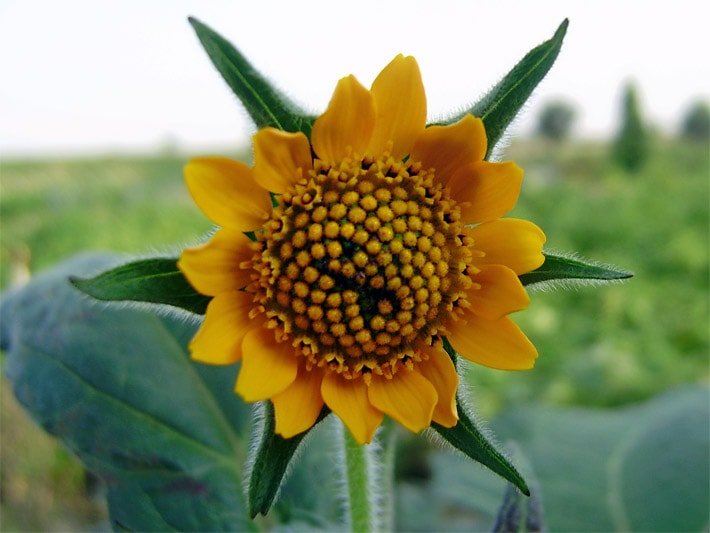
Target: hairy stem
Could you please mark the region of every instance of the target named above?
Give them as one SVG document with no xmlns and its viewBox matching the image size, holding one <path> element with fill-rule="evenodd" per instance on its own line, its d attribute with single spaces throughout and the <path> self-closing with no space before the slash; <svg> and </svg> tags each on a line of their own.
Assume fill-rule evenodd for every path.
<svg viewBox="0 0 710 533">
<path fill-rule="evenodd" d="M 370 462 L 369 452 L 366 446 L 359 444 L 351 435 L 348 429 L 343 425 L 342 429 L 343 435 L 345 458 L 345 473 L 348 498 L 351 530 L 358 533 L 365 532 L 370 532 L 374 530 L 373 488 L 369 460 Z"/>
</svg>

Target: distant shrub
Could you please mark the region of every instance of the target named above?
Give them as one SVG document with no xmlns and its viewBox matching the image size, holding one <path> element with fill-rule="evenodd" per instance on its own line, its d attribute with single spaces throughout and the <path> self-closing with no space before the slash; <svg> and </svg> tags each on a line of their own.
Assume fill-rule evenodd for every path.
<svg viewBox="0 0 710 533">
<path fill-rule="evenodd" d="M 649 150 L 649 136 L 641 116 L 636 88 L 632 84 L 628 84 L 624 90 L 621 113 L 621 125 L 613 146 L 613 158 L 621 167 L 630 172 L 636 172 L 642 168 L 648 156 Z"/>
<path fill-rule="evenodd" d="M 710 137 L 710 108 L 706 102 L 702 101 L 698 101 L 691 105 L 684 116 L 681 126 L 681 136 L 686 139 L 701 141 L 707 141 Z"/>
<path fill-rule="evenodd" d="M 540 114 L 538 119 L 537 132 L 540 136 L 556 141 L 560 141 L 569 137 L 574 121 L 576 113 L 574 107 L 569 103 L 562 101 L 553 101 L 545 105 Z"/>
</svg>

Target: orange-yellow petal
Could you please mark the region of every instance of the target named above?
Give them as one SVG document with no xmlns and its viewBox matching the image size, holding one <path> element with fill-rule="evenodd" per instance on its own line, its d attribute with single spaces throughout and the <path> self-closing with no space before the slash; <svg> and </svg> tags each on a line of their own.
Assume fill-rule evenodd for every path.
<svg viewBox="0 0 710 533">
<path fill-rule="evenodd" d="M 326 404 L 343 422 L 357 442 L 361 444 L 369 443 L 372 439 L 383 418 L 383 413 L 371 405 L 368 397 L 367 386 L 362 379 L 354 380 L 348 380 L 334 372 L 327 372 L 324 377 L 321 387 L 322 396 Z"/>
<path fill-rule="evenodd" d="M 273 331 L 264 327 L 260 327 L 252 330 L 245 336 L 242 345 L 243 355 L 235 390 L 248 402 L 252 402 L 267 399 L 283 391 L 293 383 L 296 378 L 298 367 L 298 360 L 293 348 L 288 342 L 280 343 L 275 340 Z"/>
<path fill-rule="evenodd" d="M 443 349 L 440 343 L 437 343 L 428 350 L 429 358 L 417 366 L 417 370 L 433 385 L 436 390 L 438 398 L 433 413 L 432 420 L 446 427 L 454 427 L 458 421 L 458 417 L 456 401 L 456 393 L 459 381 L 459 376 L 451 359 Z"/>
<path fill-rule="evenodd" d="M 485 129 L 481 119 L 468 114 L 456 123 L 444 126 L 429 126 L 417 139 L 412 150 L 410 160 L 421 162 L 425 169 L 434 168 L 436 178 L 445 185 L 459 169 L 471 163 L 482 161 L 486 153 L 487 143 Z"/>
<path fill-rule="evenodd" d="M 217 295 L 208 304 L 204 321 L 189 346 L 192 359 L 205 363 L 220 365 L 232 364 L 240 360 L 242 355 L 241 346 L 243 338 L 248 331 L 260 325 L 249 318 L 248 314 L 253 305 L 253 295 L 243 292 L 231 292 Z"/>
<path fill-rule="evenodd" d="M 375 124 L 375 107 L 372 95 L 353 75 L 340 79 L 327 109 L 315 122 L 312 130 L 311 141 L 314 149 L 319 158 L 327 163 L 334 164 L 355 152 L 362 155 L 368 144 L 372 135 Z"/>
<path fill-rule="evenodd" d="M 221 293 L 239 290 L 249 283 L 251 270 L 239 268 L 241 263 L 251 260 L 253 253 L 251 249 L 249 240 L 242 232 L 223 227 L 206 243 L 197 247 L 184 250 L 177 264 L 190 283 L 202 294 L 213 296 Z"/>
<path fill-rule="evenodd" d="M 376 125 L 369 146 L 369 151 L 376 157 L 383 153 L 389 142 L 393 142 L 391 154 L 397 160 L 409 153 L 416 139 L 424 129 L 426 124 L 426 97 L 418 64 L 413 57 L 399 54 L 381 72 L 372 84 L 371 93 L 374 98 L 377 115 Z"/>
<path fill-rule="evenodd" d="M 193 159 L 185 166 L 184 173 L 188 188 L 195 202 L 208 217 L 219 225 L 240 231 L 249 231 L 258 228 L 267 220 L 271 210 L 271 203 L 268 193 L 256 185 L 252 172 L 247 166 L 240 162 L 223 157 L 202 157 Z"/>
<path fill-rule="evenodd" d="M 418 432 L 428 427 L 431 423 L 432 415 L 438 399 L 437 391 L 433 385 L 416 370 L 410 370 L 403 368 L 390 379 L 380 376 L 374 376 L 368 390 L 368 396 L 373 406 L 387 414 L 413 432 Z"/>
<path fill-rule="evenodd" d="M 497 320 L 487 320 L 479 317 L 470 312 L 465 314 L 464 319 L 450 324 L 448 328 L 449 332 L 447 336 L 452 345 L 460 355 L 469 360 L 488 367 L 504 370 L 523 370 L 532 368 L 537 357 L 537 351 L 534 346 L 514 322 L 506 316 Z"/>
<path fill-rule="evenodd" d="M 312 427 L 320 413 L 324 403 L 321 394 L 321 386 L 323 375 L 320 369 L 315 368 L 311 371 L 306 370 L 305 365 L 300 364 L 296 379 L 287 389 L 271 398 L 274 406 L 275 418 L 275 432 L 285 438 L 290 438 Z"/>
<path fill-rule="evenodd" d="M 259 130 L 253 137 L 254 155 L 254 179 L 263 189 L 279 194 L 283 194 L 312 168 L 312 161 L 309 142 L 303 133 L 294 133 L 286 132 L 270 127 Z"/>
<path fill-rule="evenodd" d="M 451 197 L 460 203 L 462 222 L 466 224 L 473 223 L 480 223 L 502 217 L 515 206 L 520 192 L 523 176 L 523 170 L 513 162 L 493 163 L 485 161 L 480 161 L 462 167 L 454 173 L 448 183 L 451 193 Z"/>
<path fill-rule="evenodd" d="M 533 270 L 541 265 L 544 261 L 542 250 L 546 237 L 540 228 L 529 221 L 517 219 L 505 218 L 484 223 L 472 228 L 465 228 L 465 232 L 474 239 L 473 248 L 485 253 L 484 258 L 474 257 L 474 263 L 478 266 L 486 264 L 496 264 L 505 265 L 519 275 Z"/>
<path fill-rule="evenodd" d="M 530 299 L 519 278 L 510 268 L 502 265 L 482 265 L 479 272 L 471 277 L 476 285 L 467 292 L 467 298 L 470 304 L 470 310 L 482 318 L 489 320 L 496 320 L 510 313 L 524 309 L 529 305 Z"/>
</svg>

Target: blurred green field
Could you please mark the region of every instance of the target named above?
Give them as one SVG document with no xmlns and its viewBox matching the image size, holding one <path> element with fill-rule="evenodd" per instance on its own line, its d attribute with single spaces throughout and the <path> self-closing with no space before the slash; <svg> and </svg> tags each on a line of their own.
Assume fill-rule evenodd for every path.
<svg viewBox="0 0 710 533">
<path fill-rule="evenodd" d="M 532 219 L 546 231 L 549 249 L 570 251 L 635 272 L 635 277 L 625 284 L 534 293 L 530 309 L 516 318 L 541 352 L 536 369 L 527 373 L 507 373 L 471 366 L 467 374 L 478 409 L 487 418 L 508 407 L 533 403 L 597 406 L 618 406 L 645 399 L 682 383 L 708 381 L 708 365 L 710 149 L 705 145 L 656 140 L 649 164 L 639 174 L 629 175 L 610 164 L 608 146 L 602 143 L 547 143 L 540 141 L 518 141 L 505 154 L 526 168 L 526 180 L 520 202 L 512 215 Z M 188 198 L 181 175 L 185 157 L 159 156 L 134 158 L 119 157 L 66 160 L 5 161 L 0 169 L 0 284 L 3 289 L 73 253 L 85 250 L 114 250 L 134 254 L 176 251 L 204 235 L 212 226 Z M 2 488 L 5 529 L 42 529 L 57 523 L 71 529 L 77 526 L 61 514 L 70 508 L 84 516 L 101 516 L 101 512 L 76 497 L 82 473 L 73 460 L 28 422 L 4 385 L 2 393 Z M 23 506 L 30 494 L 46 495 L 40 506 L 48 521 Z"/>
</svg>

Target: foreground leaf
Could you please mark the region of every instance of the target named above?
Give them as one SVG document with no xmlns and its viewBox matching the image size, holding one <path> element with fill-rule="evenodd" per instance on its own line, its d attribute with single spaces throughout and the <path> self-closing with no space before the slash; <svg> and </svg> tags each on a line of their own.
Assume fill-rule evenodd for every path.
<svg viewBox="0 0 710 533">
<path fill-rule="evenodd" d="M 527 286 L 544 283 L 551 284 L 555 282 L 578 283 L 583 283 L 587 280 L 598 283 L 628 279 L 634 275 L 630 272 L 619 270 L 604 266 L 598 265 L 590 261 L 575 257 L 569 257 L 545 252 L 545 262 L 534 271 L 519 276 L 522 283 Z"/>
<path fill-rule="evenodd" d="M 500 438 L 514 440 L 532 467 L 540 487 L 545 511 L 545 529 L 551 531 L 706 531 L 710 505 L 710 407 L 708 387 L 691 385 L 658 396 L 644 403 L 616 409 L 564 408 L 539 405 L 517 406 L 490 423 Z M 398 530 L 491 531 L 508 483 L 482 469 L 471 469 L 467 458 L 440 450 L 427 458 L 431 477 L 426 483 L 410 484 L 399 487 Z M 530 481 L 531 494 L 538 492 L 522 461 L 520 467 Z"/>
<path fill-rule="evenodd" d="M 500 139 L 507 128 L 525 104 L 534 90 L 551 68 L 559 53 L 569 23 L 566 18 L 558 28 L 552 38 L 531 50 L 524 58 L 509 71 L 504 78 L 491 89 L 488 93 L 469 109 L 445 122 L 456 122 L 468 113 L 482 118 L 488 138 L 488 157 Z"/>
<path fill-rule="evenodd" d="M 2 348 L 6 351 L 5 372 L 20 403 L 44 429 L 57 437 L 106 483 L 109 511 L 113 528 L 144 531 L 173 530 L 251 530 L 242 491 L 241 466 L 246 454 L 244 434 L 248 420 L 248 410 L 231 391 L 236 367 L 210 367 L 190 363 L 185 344 L 194 333 L 195 325 L 133 309 L 94 305 L 70 286 L 66 276 L 99 269 L 115 261 L 115 257 L 82 256 L 32 280 L 29 285 L 4 297 L 0 309 L 2 316 Z"/>
<path fill-rule="evenodd" d="M 524 479 L 506 457 L 498 451 L 482 431 L 478 429 L 472 416 L 468 414 L 468 409 L 457 394 L 457 406 L 459 417 L 459 423 L 452 428 L 447 428 L 436 423 L 432 423 L 432 427 L 450 444 L 470 458 L 484 465 L 517 487 L 520 491 L 529 496 L 530 492 Z M 445 339 L 444 346 L 448 354 L 455 359 L 456 355 L 455 351 L 449 342 Z"/>
<path fill-rule="evenodd" d="M 282 483 L 287 470 L 299 446 L 308 433 L 314 429 L 317 424 L 329 414 L 330 410 L 324 407 L 314 426 L 307 431 L 289 439 L 285 439 L 275 433 L 275 420 L 272 402 L 264 402 L 263 426 L 258 429 L 258 442 L 251 460 L 251 469 L 248 484 L 248 493 L 249 513 L 252 519 L 258 514 L 266 515 L 269 510 Z"/>
<path fill-rule="evenodd" d="M 302 132 L 309 136 L 314 119 L 303 112 L 254 68 L 242 54 L 228 41 L 208 26 L 190 16 L 189 21 L 212 62 L 234 93 L 239 99 L 258 128 L 271 127 L 290 132 Z"/>
<path fill-rule="evenodd" d="M 70 277 L 71 283 L 81 291 L 99 300 L 112 301 L 129 301 L 171 305 L 198 314 L 204 314 L 211 297 L 200 294 L 191 286 L 177 266 L 177 260 L 173 258 L 152 258 L 129 263 L 109 270 L 91 278 Z"/>
<path fill-rule="evenodd" d="M 691 386 L 659 396 L 643 404 L 615 410 L 527 408 L 508 413 L 493 424 L 499 435 L 517 440 L 534 467 L 544 494 L 547 527 L 552 531 L 700 531 L 706 529 L 710 503 L 710 409 L 708 389 L 702 386 Z"/>
</svg>

